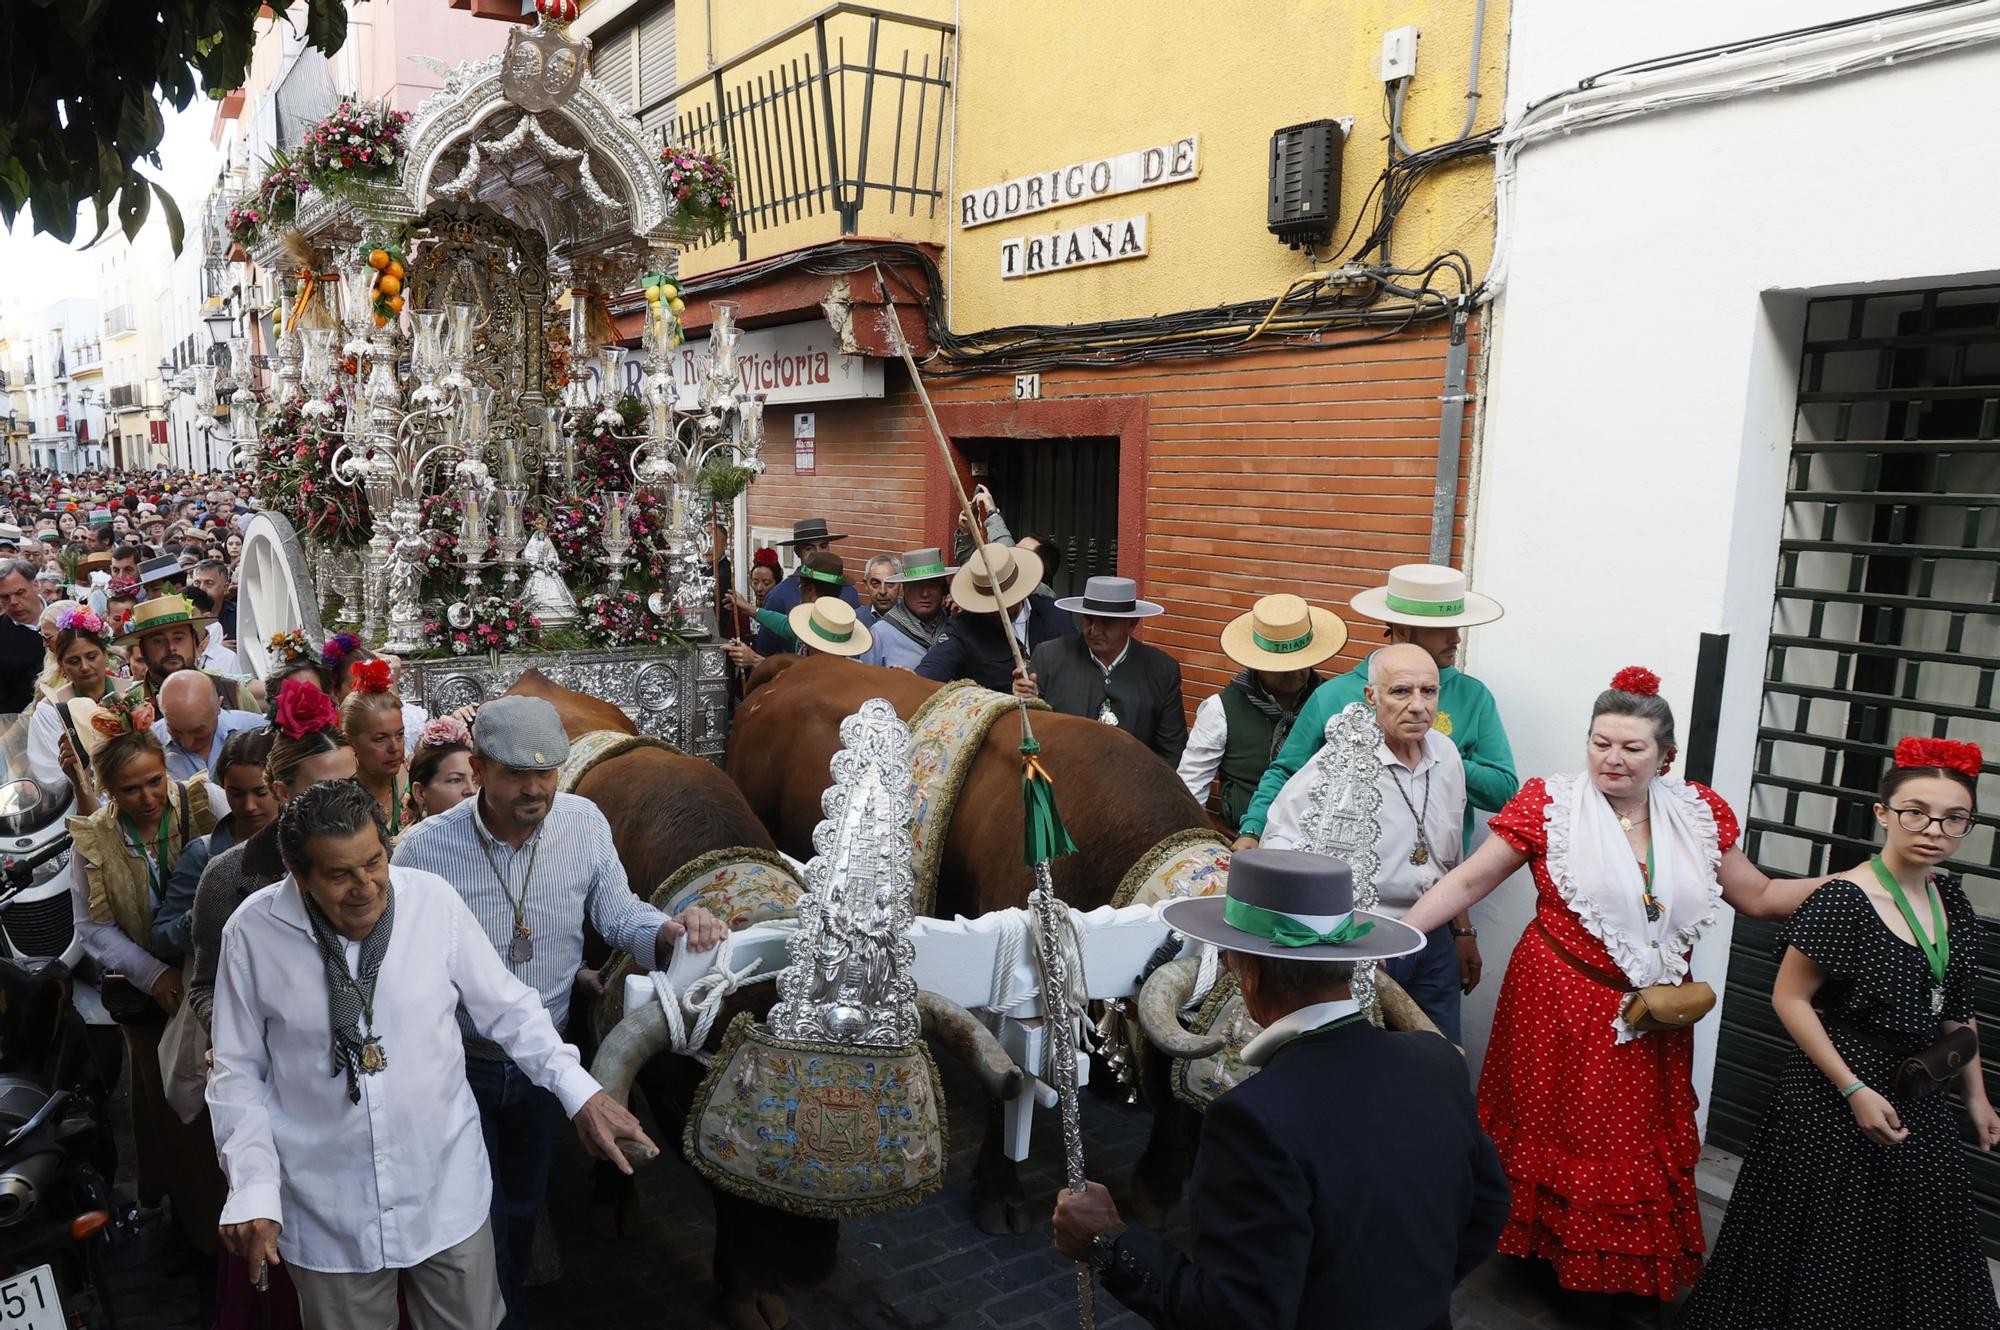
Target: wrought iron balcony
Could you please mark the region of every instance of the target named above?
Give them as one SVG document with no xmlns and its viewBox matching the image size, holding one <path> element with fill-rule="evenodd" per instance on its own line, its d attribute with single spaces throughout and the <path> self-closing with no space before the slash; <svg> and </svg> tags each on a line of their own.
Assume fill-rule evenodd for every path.
<svg viewBox="0 0 2000 1330">
<path fill-rule="evenodd" d="M 839 235 L 857 234 L 864 211 L 875 208 L 895 217 L 936 219 L 946 209 L 949 109 L 958 30 L 950 23 L 855 4 L 837 3 L 749 48 L 702 77 L 673 90 L 675 139 L 683 145 L 728 156 L 738 179 L 733 222 L 725 239 L 734 238 L 739 258 L 748 256 L 748 235 L 831 211 L 838 217 Z"/>
</svg>

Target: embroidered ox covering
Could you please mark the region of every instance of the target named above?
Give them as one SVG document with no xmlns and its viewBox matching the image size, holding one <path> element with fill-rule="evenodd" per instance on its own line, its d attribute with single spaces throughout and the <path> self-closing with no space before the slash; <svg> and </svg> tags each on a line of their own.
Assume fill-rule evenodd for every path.
<svg viewBox="0 0 2000 1330">
<path fill-rule="evenodd" d="M 1173 833 L 1138 859 L 1126 873 L 1112 899 L 1112 906 L 1120 908 L 1133 904 L 1157 904 L 1165 900 L 1208 895 L 1221 891 L 1225 884 L 1230 855 L 1229 842 L 1219 833 L 1205 826 Z"/>
<path fill-rule="evenodd" d="M 901 1049 L 847 1047 L 783 1040 L 741 1012 L 729 1027 L 720 1050 L 697 1091 L 682 1145 L 694 1169 L 720 1188 L 791 1213 L 834 1220 L 872 1214 L 912 1205 L 940 1188 L 945 1170 L 945 1114 L 928 1048 L 921 1039 Z"/>
<path fill-rule="evenodd" d="M 569 757 L 562 768 L 558 789 L 564 793 L 574 793 L 578 784 L 598 765 L 639 748 L 650 747 L 678 754 L 680 750 L 656 737 L 606 729 L 590 731 L 573 741 Z"/>
<path fill-rule="evenodd" d="M 928 915 L 934 905 L 939 867 L 956 802 L 965 779 L 995 721 L 1018 706 L 1014 697 L 984 689 L 967 680 L 943 686 L 917 709 L 908 724 L 911 734 L 910 757 L 915 805 L 913 833 L 915 885 L 914 913 Z M 1035 709 L 1049 710 L 1044 702 L 1031 703 Z"/>
</svg>

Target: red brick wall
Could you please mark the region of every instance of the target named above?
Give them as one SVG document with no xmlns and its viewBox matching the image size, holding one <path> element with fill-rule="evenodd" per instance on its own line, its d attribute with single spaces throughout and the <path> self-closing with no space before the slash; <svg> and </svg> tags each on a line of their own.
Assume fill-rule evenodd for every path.
<svg viewBox="0 0 2000 1330">
<path fill-rule="evenodd" d="M 1070 399 L 1117 398 L 1107 417 L 1142 399 L 1143 474 L 1124 492 L 1145 494 L 1136 522 L 1139 554 L 1126 559 L 1142 576 L 1143 594 L 1168 608 L 1143 634 L 1182 661 L 1190 707 L 1220 686 L 1236 669 L 1217 649 L 1217 633 L 1259 595 L 1291 590 L 1342 613 L 1353 635 L 1343 657 L 1355 661 L 1381 641 L 1380 627 L 1354 617 L 1346 601 L 1397 563 L 1426 560 L 1447 337 L 1441 326 L 1371 345 L 1271 352 L 1206 361 L 1042 373 L 1043 402 L 1033 407 L 1011 405 L 1012 378 L 932 381 L 932 394 L 945 420 L 978 416 L 980 437 L 994 437 L 993 421 L 1017 417 L 1034 432 L 1049 433 Z M 889 365 L 889 395 L 879 403 L 821 404 L 816 477 L 791 474 L 791 411 L 773 408 L 767 416 L 767 475 L 752 489 L 752 519 L 763 525 L 817 512 L 855 535 L 840 552 L 858 558 L 946 539 L 944 494 L 926 494 L 928 434 L 900 367 Z M 1462 463 L 1455 551 L 1461 548 L 1469 460 Z M 931 467 L 931 488 L 946 489 L 941 468 Z M 1472 413 L 1468 410 L 1464 456 L 1469 457 Z"/>
</svg>

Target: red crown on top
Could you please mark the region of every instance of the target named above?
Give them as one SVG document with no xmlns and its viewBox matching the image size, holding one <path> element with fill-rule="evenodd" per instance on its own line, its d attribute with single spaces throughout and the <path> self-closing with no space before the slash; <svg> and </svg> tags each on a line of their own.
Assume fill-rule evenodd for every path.
<svg viewBox="0 0 2000 1330">
<path fill-rule="evenodd" d="M 1934 768 L 1955 770 L 1977 781 L 1983 765 L 1983 753 L 1976 744 L 1945 739 L 1912 736 L 1904 738 L 1897 744 L 1894 755 L 1896 766 L 1910 768 Z"/>
<path fill-rule="evenodd" d="M 1644 667 L 1632 666 L 1620 670 L 1612 679 L 1610 685 L 1611 689 L 1642 696 L 1656 696 L 1660 689 L 1660 677 Z"/>
</svg>

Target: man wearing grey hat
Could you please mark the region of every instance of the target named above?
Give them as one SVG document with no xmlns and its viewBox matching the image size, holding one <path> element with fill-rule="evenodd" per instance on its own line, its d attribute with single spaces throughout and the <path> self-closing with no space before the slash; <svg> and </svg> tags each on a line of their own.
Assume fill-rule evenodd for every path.
<svg viewBox="0 0 2000 1330">
<path fill-rule="evenodd" d="M 1423 948 L 1424 934 L 1385 915 L 1354 908 L 1352 872 L 1342 860 L 1302 851 L 1254 849 L 1233 855 L 1225 895 L 1172 900 L 1161 911 L 1164 922 L 1191 939 L 1220 948 L 1250 1017 L 1263 1028 L 1240 1052 L 1256 1073 L 1209 1104 L 1186 1200 L 1195 1240 L 1189 1257 L 1151 1230 L 1125 1226 L 1102 1183 L 1060 1193 L 1052 1222 L 1057 1249 L 1101 1272 L 1107 1291 L 1156 1327 L 1186 1330 L 1241 1326 L 1275 1330 L 1354 1326 L 1378 1330 L 1448 1330 L 1452 1287 L 1493 1252 L 1508 1213 L 1510 1193 L 1493 1144 L 1481 1128 L 1462 1057 L 1434 1033 L 1375 1028 L 1349 991 L 1356 962 L 1409 954 Z"/>
<path fill-rule="evenodd" d="M 573 984 L 582 965 L 586 919 L 610 943 L 649 968 L 663 967 L 679 937 L 695 950 L 712 948 L 727 932 L 721 922 L 696 906 L 671 919 L 632 892 L 604 816 L 590 800 L 557 791 L 570 743 L 555 707 L 543 698 L 505 696 L 481 706 L 474 719 L 472 765 L 480 793 L 407 831 L 394 856 L 396 865 L 436 873 L 455 886 L 512 973 L 538 991 L 559 1031 L 566 1023 Z M 522 1325 L 521 1291 L 562 1114 L 560 1101 L 536 1085 L 492 1043 L 466 1028 L 467 1076 L 478 1104 L 493 1174 L 492 1222 L 509 1327 Z"/>
<path fill-rule="evenodd" d="M 1079 628 L 1078 636 L 1048 640 L 1035 647 L 1028 660 L 1029 678 L 1014 682 L 1017 695 L 1043 698 L 1053 710 L 1094 718 L 1127 731 L 1176 769 L 1186 746 L 1187 732 L 1180 667 L 1165 651 L 1133 639 L 1140 620 L 1164 613 L 1162 605 L 1138 599 L 1136 582 L 1124 577 L 1094 576 L 1087 580 L 1084 595 L 1056 600 L 1056 608 L 1073 613 Z"/>
</svg>

